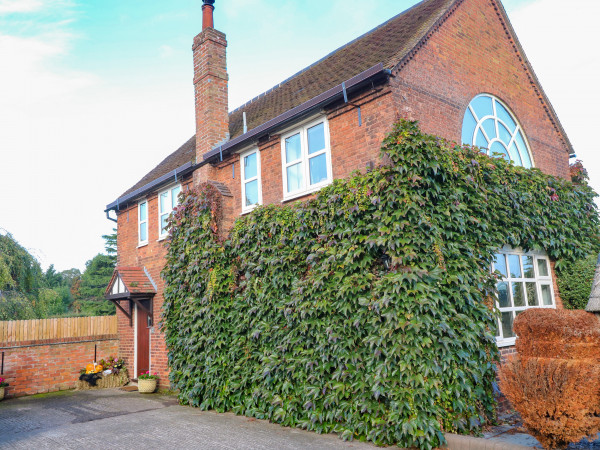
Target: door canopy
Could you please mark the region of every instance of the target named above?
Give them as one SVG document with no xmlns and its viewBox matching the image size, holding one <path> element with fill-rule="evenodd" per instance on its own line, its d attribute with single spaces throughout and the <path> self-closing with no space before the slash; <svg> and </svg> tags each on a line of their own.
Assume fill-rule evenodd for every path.
<svg viewBox="0 0 600 450">
<path fill-rule="evenodd" d="M 110 300 L 129 299 L 133 296 L 138 296 L 143 295 L 152 296 L 156 294 L 156 287 L 146 271 L 140 267 L 116 267 L 110 282 L 105 292 L 105 297 Z"/>
</svg>

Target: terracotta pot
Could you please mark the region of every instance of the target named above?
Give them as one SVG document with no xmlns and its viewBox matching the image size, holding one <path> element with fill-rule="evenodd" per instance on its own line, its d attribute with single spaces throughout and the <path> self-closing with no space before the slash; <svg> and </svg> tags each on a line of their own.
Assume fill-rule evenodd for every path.
<svg viewBox="0 0 600 450">
<path fill-rule="evenodd" d="M 157 384 L 157 380 L 155 379 L 138 379 L 138 391 L 141 393 L 152 393 L 156 390 Z"/>
<path fill-rule="evenodd" d="M 1 402 L 4 398 L 5 394 L 5 387 L 0 387 L 0 400 Z"/>
</svg>

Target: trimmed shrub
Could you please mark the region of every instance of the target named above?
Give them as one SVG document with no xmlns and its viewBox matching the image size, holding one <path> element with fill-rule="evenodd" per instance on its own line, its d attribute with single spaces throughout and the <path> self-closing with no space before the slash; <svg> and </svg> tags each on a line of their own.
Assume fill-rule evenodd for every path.
<svg viewBox="0 0 600 450">
<path fill-rule="evenodd" d="M 518 337 L 516 341 L 516 349 L 520 357 L 560 358 L 565 359 L 591 359 L 600 361 L 600 322 L 594 314 L 579 310 L 561 310 L 545 309 L 530 309 L 518 315 L 514 323 L 514 330 Z"/>
<path fill-rule="evenodd" d="M 511 359 L 503 365 L 499 373 L 501 390 L 521 416 L 525 427 L 546 448 L 561 448 L 573 442 L 577 442 L 583 438 L 595 435 L 600 429 L 600 373 L 598 363 L 578 360 L 518 357 Z"/>
<path fill-rule="evenodd" d="M 170 377 L 182 403 L 219 411 L 229 411 L 319 432 L 338 432 L 343 439 L 359 439 L 405 447 L 434 448 L 444 443 L 443 431 L 469 433 L 494 417 L 493 385 L 497 349 L 491 330 L 496 314 L 486 303 L 495 293 L 496 278 L 490 269 L 496 250 L 504 245 L 526 248 L 545 248 L 552 259 L 580 257 L 590 252 L 590 241 L 597 235 L 598 218 L 592 189 L 490 157 L 473 148 L 453 146 L 434 136 L 422 134 L 415 123 L 401 121 L 385 140 L 382 150 L 391 164 L 335 182 L 319 191 L 312 200 L 289 205 L 260 207 L 237 219 L 229 236 L 220 231 L 221 213 L 218 191 L 207 185 L 183 194 L 171 220 L 171 238 L 165 271 L 163 323 L 169 353 Z"/>
<path fill-rule="evenodd" d="M 501 366 L 499 373 L 501 390 L 521 416 L 525 427 L 547 448 L 556 448 L 592 435 L 600 431 L 600 335 L 600 322 L 595 315 L 584 311 L 575 311 L 547 309 L 529 309 L 516 317 L 513 328 L 518 336 L 516 342 L 517 356 L 510 359 Z"/>
<path fill-rule="evenodd" d="M 556 271 L 557 275 L 557 281 L 561 299 L 565 308 L 570 309 L 585 309 L 590 296 L 597 260 L 597 255 L 591 255 L 586 258 L 577 260 L 563 265 L 563 267 Z"/>
</svg>

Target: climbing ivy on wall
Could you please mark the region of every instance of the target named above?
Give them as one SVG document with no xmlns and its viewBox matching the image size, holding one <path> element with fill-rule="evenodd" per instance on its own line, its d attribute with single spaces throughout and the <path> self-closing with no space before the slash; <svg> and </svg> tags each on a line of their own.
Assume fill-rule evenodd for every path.
<svg viewBox="0 0 600 450">
<path fill-rule="evenodd" d="M 179 391 L 180 402 L 206 409 L 233 412 L 319 432 L 337 432 L 344 439 L 366 439 L 376 443 L 431 448 L 444 442 L 442 431 L 470 432 L 491 419 L 495 413 L 492 386 L 497 351 L 492 330 L 496 311 L 491 307 L 496 277 L 489 271 L 495 250 L 504 245 L 527 248 L 544 248 L 554 260 L 570 260 L 586 255 L 598 236 L 598 218 L 591 188 L 512 165 L 502 159 L 491 158 L 470 147 L 457 147 L 420 131 L 416 123 L 400 121 L 383 143 L 386 164 L 367 174 L 357 174 L 324 188 L 310 201 L 290 205 L 261 207 L 238 219 L 229 235 L 220 230 L 221 207 L 218 193 L 209 184 L 183 194 L 171 221 L 171 241 L 166 265 L 163 322 L 168 347 L 172 383 Z"/>
</svg>

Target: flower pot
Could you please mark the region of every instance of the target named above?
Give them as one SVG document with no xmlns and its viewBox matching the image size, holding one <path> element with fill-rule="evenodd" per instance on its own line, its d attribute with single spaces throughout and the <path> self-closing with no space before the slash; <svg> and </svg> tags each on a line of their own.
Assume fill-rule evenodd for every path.
<svg viewBox="0 0 600 450">
<path fill-rule="evenodd" d="M 138 391 L 141 393 L 152 393 L 156 390 L 157 384 L 157 380 L 155 379 L 138 379 Z"/>
<path fill-rule="evenodd" d="M 5 394 L 5 387 L 0 387 L 0 400 L 1 402 L 4 398 Z"/>
</svg>

